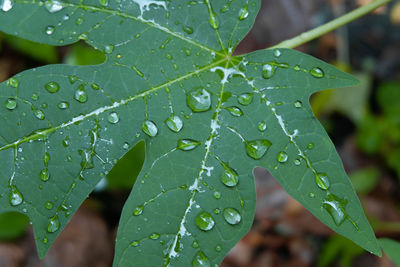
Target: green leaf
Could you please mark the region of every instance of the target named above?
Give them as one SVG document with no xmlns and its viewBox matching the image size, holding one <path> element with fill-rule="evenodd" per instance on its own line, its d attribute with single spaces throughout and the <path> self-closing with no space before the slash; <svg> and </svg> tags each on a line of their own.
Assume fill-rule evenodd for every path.
<svg viewBox="0 0 400 267">
<path fill-rule="evenodd" d="M 0 240 L 3 241 L 8 241 L 13 240 L 19 237 L 23 234 L 24 234 L 29 224 L 29 218 L 23 214 L 22 214 L 18 212 L 6 212 L 0 214 Z"/>
<path fill-rule="evenodd" d="M 390 239 L 386 238 L 382 238 L 378 240 L 378 241 L 383 250 L 396 265 L 400 266 L 400 253 L 399 255 L 400 247 L 400 243 L 397 241 Z"/>
<path fill-rule="evenodd" d="M 260 5 L 260 0 L 238 1 L 151 1 L 147 0 L 64 2 L 13 1 L 5 0 L 13 5 L 0 15 L 0 29 L 9 33 L 17 33 L 28 39 L 56 45 L 70 44 L 80 39 L 108 54 L 103 65 L 91 66 L 54 65 L 26 71 L 0 85 L 1 121 L 0 158 L 3 162 L 1 188 L 0 208 L 6 210 L 26 210 L 33 223 L 39 255 L 43 256 L 69 219 L 100 179 L 107 174 L 129 148 L 144 139 L 146 157 L 143 167 L 123 210 L 117 237 L 114 266 L 210 266 L 219 263 L 236 242 L 248 231 L 253 221 L 255 206 L 255 191 L 252 171 L 255 166 L 266 167 L 288 192 L 328 226 L 373 253 L 381 254 L 375 237 L 333 145 L 310 109 L 309 96 L 319 90 L 353 85 L 358 82 L 354 78 L 319 60 L 292 50 L 264 50 L 241 56 L 232 56 L 233 49 L 251 28 Z M 45 208 L 48 201 L 54 204 L 52 209 Z"/>
</svg>

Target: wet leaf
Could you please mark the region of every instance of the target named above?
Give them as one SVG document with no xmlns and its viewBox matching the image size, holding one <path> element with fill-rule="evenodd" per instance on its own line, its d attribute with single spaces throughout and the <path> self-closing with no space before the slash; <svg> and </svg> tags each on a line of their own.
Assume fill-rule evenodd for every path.
<svg viewBox="0 0 400 267">
<path fill-rule="evenodd" d="M 19 74 L 0 85 L 1 121 L 0 141 L 1 177 L 0 209 L 19 211 L 26 209 L 33 223 L 39 253 L 42 258 L 68 220 L 102 177 L 106 175 L 130 147 L 144 139 L 146 159 L 122 214 L 117 238 L 114 266 L 131 266 L 133 261 L 137 266 L 209 266 L 220 263 L 224 256 L 249 229 L 253 221 L 255 206 L 255 194 L 252 170 L 256 165 L 267 168 L 289 193 L 327 225 L 373 253 L 380 253 L 373 233 L 333 145 L 310 109 L 309 96 L 317 90 L 355 85 L 357 80 L 321 61 L 292 50 L 264 50 L 240 56 L 232 56 L 233 49 L 251 28 L 260 5 L 260 0 L 238 1 L 124 1 L 46 2 L 5 0 L 0 15 L 0 27 L 2 31 L 47 44 L 64 45 L 82 39 L 108 56 L 103 64 L 95 66 L 76 66 L 56 65 L 30 70 Z"/>
</svg>

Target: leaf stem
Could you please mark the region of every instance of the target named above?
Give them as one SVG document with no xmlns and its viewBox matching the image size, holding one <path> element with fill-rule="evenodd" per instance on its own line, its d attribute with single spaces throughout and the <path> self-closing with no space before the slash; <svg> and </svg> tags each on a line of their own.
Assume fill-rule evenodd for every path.
<svg viewBox="0 0 400 267">
<path fill-rule="evenodd" d="M 299 46 L 310 41 L 319 37 L 344 25 L 349 23 L 356 19 L 363 16 L 384 5 L 392 1 L 393 0 L 375 0 L 370 3 L 366 5 L 360 7 L 342 16 L 327 23 L 309 31 L 303 33 L 291 39 L 286 40 L 270 48 L 294 48 Z"/>
</svg>

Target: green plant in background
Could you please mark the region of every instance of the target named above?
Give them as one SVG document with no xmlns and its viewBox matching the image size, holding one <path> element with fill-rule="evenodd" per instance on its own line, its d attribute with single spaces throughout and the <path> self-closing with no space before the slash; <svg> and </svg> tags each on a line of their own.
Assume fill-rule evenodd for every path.
<svg viewBox="0 0 400 267">
<path fill-rule="evenodd" d="M 236 242 L 249 230 L 254 216 L 255 194 L 252 170 L 256 165 L 267 168 L 289 193 L 328 226 L 374 254 L 381 255 L 380 248 L 332 143 L 312 113 L 308 101 L 311 94 L 322 89 L 356 85 L 357 80 L 324 62 L 284 47 L 294 47 L 367 13 L 389 1 L 377 0 L 339 19 L 271 49 L 238 56 L 231 55 L 236 46 L 252 26 L 260 4 L 259 0 L 237 1 L 151 1 L 147 0 L 115 1 L 24 1 L 2 0 L 0 8 L 0 29 L 9 34 L 51 45 L 65 45 L 81 40 L 106 54 L 105 63 L 93 66 L 51 65 L 23 72 L 0 84 L 1 121 L 0 140 L 1 177 L 0 182 L 0 210 L 26 213 L 32 222 L 39 254 L 42 258 L 75 211 L 102 178 L 108 176 L 109 180 L 133 178 L 136 182 L 122 212 L 116 243 L 114 266 L 210 266 L 219 263 Z M 146 153 L 141 173 L 129 172 L 131 160 L 136 158 L 139 166 L 142 153 Z M 82 62 L 71 60 L 75 65 L 93 61 L 89 58 Z"/>
</svg>

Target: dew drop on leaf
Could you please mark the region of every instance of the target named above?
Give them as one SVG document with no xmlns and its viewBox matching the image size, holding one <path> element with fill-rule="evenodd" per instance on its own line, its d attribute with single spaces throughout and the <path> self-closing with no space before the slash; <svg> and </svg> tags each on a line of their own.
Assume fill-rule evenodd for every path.
<svg viewBox="0 0 400 267">
<path fill-rule="evenodd" d="M 69 107 L 69 102 L 63 101 L 58 104 L 58 108 L 64 110 L 64 109 L 68 109 Z"/>
<path fill-rule="evenodd" d="M 209 110 L 211 106 L 211 95 L 207 90 L 202 88 L 198 88 L 191 91 L 187 94 L 187 104 L 191 109 L 194 112 L 203 112 Z"/>
<path fill-rule="evenodd" d="M 103 7 L 104 5 L 104 7 L 108 5 L 108 0 L 99 0 L 99 2 Z"/>
<path fill-rule="evenodd" d="M 91 86 L 92 89 L 98 91 L 96 90 L 100 90 L 100 86 L 98 84 L 94 83 L 92 83 Z"/>
<path fill-rule="evenodd" d="M 249 105 L 252 102 L 253 98 L 253 94 L 251 93 L 244 93 L 240 95 L 239 94 L 237 101 L 238 99 L 238 103 L 245 106 Z"/>
<path fill-rule="evenodd" d="M 69 74 L 68 79 L 71 84 L 74 84 L 78 79 L 78 77 L 74 75 L 70 75 Z"/>
<path fill-rule="evenodd" d="M 200 142 L 190 139 L 180 139 L 179 141 L 178 139 L 178 144 L 177 148 L 184 151 L 189 151 L 194 149 L 201 144 Z"/>
<path fill-rule="evenodd" d="M 133 212 L 133 215 L 136 216 L 141 215 L 143 211 L 144 207 L 143 205 L 136 207 Z"/>
<path fill-rule="evenodd" d="M 310 72 L 311 75 L 316 78 L 323 78 L 325 75 L 324 71 L 322 69 L 318 67 L 315 67 L 311 69 Z"/>
<path fill-rule="evenodd" d="M 44 120 L 45 119 L 45 115 L 44 115 L 43 111 L 42 111 L 38 109 L 34 109 L 33 112 L 36 118 L 40 120 Z"/>
<path fill-rule="evenodd" d="M 294 104 L 295 107 L 297 108 L 301 108 L 302 106 L 302 102 L 300 101 L 296 101 Z"/>
<path fill-rule="evenodd" d="M 308 150 L 309 148 L 310 150 L 314 148 L 314 144 L 313 143 L 309 143 L 307 146 Z"/>
<path fill-rule="evenodd" d="M 236 224 L 240 223 L 241 219 L 241 215 L 240 214 L 236 209 L 232 208 L 225 208 L 223 214 L 225 221 L 232 225 L 236 225 Z"/>
<path fill-rule="evenodd" d="M 215 208 L 217 209 L 213 209 L 215 210 L 213 211 L 215 214 L 219 214 L 220 213 L 220 209 L 219 208 Z"/>
<path fill-rule="evenodd" d="M 77 26 L 78 25 L 81 25 L 84 21 L 85 20 L 81 17 L 80 17 L 78 18 L 77 18 L 75 22 Z"/>
<path fill-rule="evenodd" d="M 281 51 L 279 49 L 275 49 L 274 52 L 274 56 L 276 57 L 280 57 L 281 55 Z"/>
<path fill-rule="evenodd" d="M 183 26 L 182 28 L 186 33 L 191 34 L 194 32 L 193 28 L 188 26 Z"/>
<path fill-rule="evenodd" d="M 123 149 L 128 150 L 130 146 L 129 143 L 125 142 L 123 145 Z"/>
<path fill-rule="evenodd" d="M 201 251 L 199 251 L 195 256 L 192 262 L 192 266 L 195 267 L 211 267 L 211 263 L 204 253 Z"/>
<path fill-rule="evenodd" d="M 203 211 L 204 212 L 200 212 L 196 217 L 195 222 L 198 228 L 202 230 L 203 231 L 208 231 L 212 229 L 214 227 L 215 223 L 214 219 L 213 218 L 209 212 Z"/>
<path fill-rule="evenodd" d="M 221 182 L 225 185 L 229 187 L 233 187 L 237 185 L 239 180 L 239 177 L 235 170 L 234 170 L 227 166 L 224 166 L 224 170 L 221 177 Z"/>
<path fill-rule="evenodd" d="M 31 95 L 31 99 L 34 101 L 37 101 L 39 98 L 38 94 L 34 93 Z"/>
<path fill-rule="evenodd" d="M 311 198 L 315 198 L 315 194 L 314 193 L 310 193 L 307 195 Z"/>
<path fill-rule="evenodd" d="M 171 117 L 164 121 L 170 130 L 176 133 L 180 132 L 183 126 L 183 122 L 181 118 L 177 116 L 172 115 Z"/>
<path fill-rule="evenodd" d="M 108 116 L 108 122 L 112 124 L 115 124 L 119 122 L 119 115 L 115 112 L 111 112 Z"/>
<path fill-rule="evenodd" d="M 140 242 L 138 241 L 132 241 L 130 244 L 131 246 L 136 247 L 140 245 Z"/>
<path fill-rule="evenodd" d="M 300 159 L 295 159 L 294 162 L 295 165 L 298 166 L 302 163 L 301 162 Z"/>
<path fill-rule="evenodd" d="M 13 1 L 9 0 L 1 0 L 0 5 L 0 9 L 5 12 L 6 12 L 12 9 L 13 5 L 14 5 Z"/>
<path fill-rule="evenodd" d="M 199 243 L 197 241 L 193 241 L 192 246 L 194 248 L 198 248 L 199 247 Z"/>
<path fill-rule="evenodd" d="M 155 240 L 159 239 L 160 238 L 160 234 L 156 233 L 152 233 L 149 237 L 150 239 Z"/>
<path fill-rule="evenodd" d="M 264 132 L 266 130 L 267 126 L 266 122 L 265 121 L 261 121 L 257 126 L 258 130 L 262 132 Z"/>
<path fill-rule="evenodd" d="M 346 218 L 348 216 L 345 210 L 345 206 L 347 205 L 348 201 L 345 199 L 341 199 L 333 194 L 329 194 L 323 202 L 323 208 L 330 214 L 336 225 L 341 225 Z"/>
<path fill-rule="evenodd" d="M 270 64 L 267 64 L 263 66 L 263 70 L 262 74 L 264 79 L 269 79 L 273 76 L 275 72 L 275 68 L 274 66 Z"/>
<path fill-rule="evenodd" d="M 48 162 L 50 161 L 50 157 L 49 153 L 45 152 L 43 156 L 43 161 L 45 166 L 48 166 Z"/>
<path fill-rule="evenodd" d="M 56 232 L 59 228 L 60 226 L 59 218 L 58 220 L 58 215 L 56 215 L 52 217 L 49 221 L 47 229 L 47 232 L 52 233 Z"/>
<path fill-rule="evenodd" d="M 246 141 L 245 144 L 247 155 L 256 160 L 261 159 L 265 154 L 269 148 L 272 144 L 269 140 L 264 139 L 262 140 Z"/>
<path fill-rule="evenodd" d="M 49 201 L 45 203 L 45 208 L 49 210 L 51 210 L 53 207 L 53 203 L 50 201 Z"/>
<path fill-rule="evenodd" d="M 114 46 L 112 45 L 106 45 L 104 49 L 104 52 L 107 54 L 109 54 L 113 52 L 114 48 Z"/>
<path fill-rule="evenodd" d="M 247 18 L 249 14 L 248 9 L 248 4 L 246 4 L 240 11 L 239 16 L 239 20 L 243 20 Z"/>
<path fill-rule="evenodd" d="M 17 106 L 17 101 L 13 98 L 8 98 L 5 103 L 5 107 L 10 110 L 14 110 Z"/>
<path fill-rule="evenodd" d="M 62 2 L 55 0 L 48 0 L 50 1 L 46 1 L 45 4 L 46 9 L 51 13 L 55 13 L 62 10 L 63 9 L 63 5 Z"/>
<path fill-rule="evenodd" d="M 229 107 L 226 107 L 226 110 L 228 110 L 232 116 L 239 117 L 241 117 L 243 114 L 242 110 L 238 107 L 233 106 Z"/>
<path fill-rule="evenodd" d="M 149 120 L 147 120 L 143 123 L 142 128 L 143 132 L 147 134 L 147 135 L 151 137 L 155 137 L 157 135 L 158 131 L 158 129 L 155 123 Z"/>
<path fill-rule="evenodd" d="M 87 94 L 84 90 L 80 89 L 77 89 L 75 92 L 74 99 L 81 103 L 85 103 L 86 102 L 88 98 Z"/>
<path fill-rule="evenodd" d="M 19 81 L 15 78 L 11 78 L 7 81 L 7 85 L 12 86 L 10 87 L 17 88 L 19 85 Z"/>
<path fill-rule="evenodd" d="M 45 28 L 45 32 L 48 36 L 49 35 L 53 34 L 55 30 L 55 26 L 50 25 Z"/>
<path fill-rule="evenodd" d="M 16 206 L 20 205 L 23 201 L 23 197 L 21 193 L 19 191 L 15 185 L 11 185 L 10 189 L 9 200 L 10 205 L 15 206 Z"/>
<path fill-rule="evenodd" d="M 288 157 L 287 153 L 283 151 L 279 152 L 277 156 L 277 160 L 281 163 L 285 163 L 287 161 Z"/>
<path fill-rule="evenodd" d="M 45 85 L 45 89 L 50 93 L 55 93 L 59 91 L 60 87 L 58 83 L 53 81 L 50 82 Z"/>
<path fill-rule="evenodd" d="M 44 182 L 48 181 L 50 175 L 47 168 L 45 168 L 41 170 L 40 173 L 40 179 Z"/>
<path fill-rule="evenodd" d="M 217 191 L 215 192 L 214 193 L 214 198 L 216 199 L 220 199 L 221 197 L 221 193 Z"/>
<path fill-rule="evenodd" d="M 220 252 L 222 249 L 221 245 L 216 245 L 215 250 L 218 252 Z"/>
<path fill-rule="evenodd" d="M 323 190 L 327 190 L 329 188 L 330 184 L 327 174 L 323 173 L 318 173 L 315 175 L 317 186 Z"/>
</svg>

